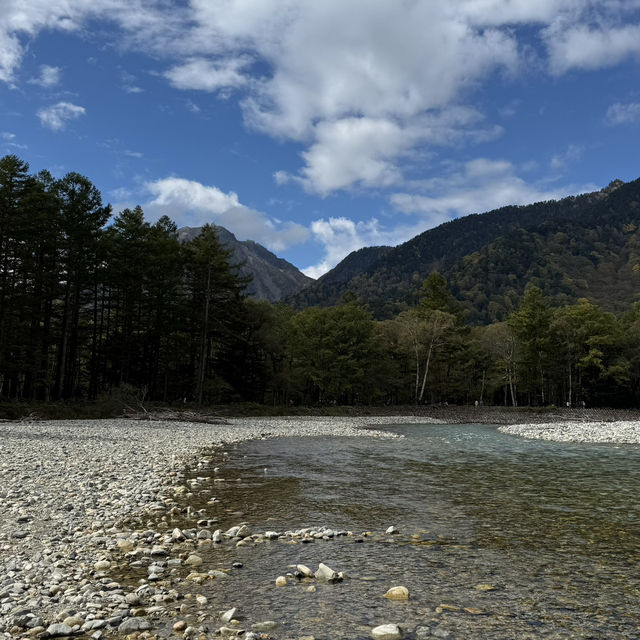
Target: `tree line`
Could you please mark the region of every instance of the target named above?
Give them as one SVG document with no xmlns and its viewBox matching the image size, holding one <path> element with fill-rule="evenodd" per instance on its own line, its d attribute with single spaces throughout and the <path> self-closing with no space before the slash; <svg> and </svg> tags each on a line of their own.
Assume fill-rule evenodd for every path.
<svg viewBox="0 0 640 640">
<path fill-rule="evenodd" d="M 462 305 L 453 297 L 443 276 L 434 271 L 419 288 L 416 305 L 387 320 L 375 321 L 368 308 L 348 292 L 335 307 L 310 307 L 299 311 L 246 297 L 246 284 L 210 224 L 193 241 L 180 243 L 175 223 L 165 216 L 151 225 L 139 206 L 114 215 L 89 179 L 74 172 L 55 180 L 48 171 L 30 175 L 28 165 L 14 155 L 0 159 L 0 400 L 47 401 L 82 399 L 94 400 L 117 389 L 132 388 L 148 399 L 171 403 L 195 402 L 199 404 L 247 401 L 277 405 L 459 403 L 465 404 L 634 406 L 640 398 L 640 304 L 633 305 L 625 314 L 615 315 L 586 300 L 554 308 L 538 287 L 528 286 L 516 310 L 500 322 L 472 327 Z"/>
</svg>

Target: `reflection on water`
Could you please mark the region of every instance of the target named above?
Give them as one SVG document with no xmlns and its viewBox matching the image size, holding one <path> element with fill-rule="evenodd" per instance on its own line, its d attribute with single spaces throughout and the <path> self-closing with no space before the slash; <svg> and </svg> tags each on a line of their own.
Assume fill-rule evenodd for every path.
<svg viewBox="0 0 640 640">
<path fill-rule="evenodd" d="M 406 437 L 392 440 L 361 438 L 291 438 L 251 442 L 234 450 L 215 477 L 227 479 L 212 486 L 219 503 L 206 506 L 209 514 L 220 519 L 223 527 L 247 521 L 254 531 L 296 529 L 309 525 L 378 533 L 360 544 L 347 537 L 302 546 L 273 541 L 246 548 L 227 547 L 211 551 L 207 561 L 212 566 L 227 566 L 236 559 L 245 565 L 226 582 L 211 587 L 211 595 L 224 606 L 242 606 L 248 621 L 274 619 L 285 623 L 275 638 L 368 638 L 371 626 L 394 621 L 407 629 L 406 637 L 491 638 L 640 638 L 640 448 L 562 444 L 518 439 L 486 426 L 413 425 L 389 429 Z M 306 592 L 307 584 L 293 582 L 285 588 L 275 588 L 272 581 L 297 562 L 316 568 L 320 561 L 347 573 L 351 578 L 338 585 L 320 585 L 315 593 Z M 381 597 L 389 587 L 401 584 L 410 589 L 409 602 L 391 602 Z M 401 530 L 398 536 L 381 535 L 390 524 Z"/>
</svg>

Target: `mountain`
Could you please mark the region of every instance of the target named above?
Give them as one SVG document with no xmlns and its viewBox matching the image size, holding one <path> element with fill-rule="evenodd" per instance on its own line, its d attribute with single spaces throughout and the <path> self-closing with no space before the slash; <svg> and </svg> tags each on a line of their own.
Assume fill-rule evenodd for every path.
<svg viewBox="0 0 640 640">
<path fill-rule="evenodd" d="M 440 271 L 448 281 L 452 291 L 465 307 L 469 321 L 480 323 L 502 319 L 517 306 L 526 285 L 531 282 L 537 285 L 557 304 L 567 304 L 581 297 L 589 298 L 605 308 L 621 311 L 640 298 L 640 180 L 626 183 L 617 180 L 601 191 L 523 206 L 510 206 L 482 214 L 475 214 L 456 219 L 429 230 L 394 248 L 377 248 L 364 250 L 366 258 L 356 274 L 350 264 L 358 263 L 357 252 L 350 255 L 332 270 L 289 300 L 294 306 L 335 305 L 347 291 L 351 291 L 380 318 L 388 317 L 414 304 L 422 281 L 434 270 Z"/>
<path fill-rule="evenodd" d="M 335 267 L 310 285 L 293 296 L 296 307 L 316 306 L 320 304 L 318 300 L 327 301 L 323 305 L 339 303 L 341 297 L 348 289 L 344 287 L 344 283 L 350 282 L 379 262 L 386 254 L 394 249 L 388 246 L 365 247 L 351 253 Z"/>
<path fill-rule="evenodd" d="M 247 293 L 258 299 L 265 299 L 271 302 L 277 302 L 295 294 L 315 280 L 301 273 L 294 265 L 278 257 L 261 245 L 251 240 L 240 241 L 229 231 L 222 226 L 215 226 L 221 244 L 232 252 L 231 263 L 240 264 L 239 274 L 243 276 L 251 276 L 252 280 L 247 288 Z M 200 232 L 200 228 L 183 227 L 177 231 L 180 241 L 188 241 L 196 237 Z"/>
</svg>

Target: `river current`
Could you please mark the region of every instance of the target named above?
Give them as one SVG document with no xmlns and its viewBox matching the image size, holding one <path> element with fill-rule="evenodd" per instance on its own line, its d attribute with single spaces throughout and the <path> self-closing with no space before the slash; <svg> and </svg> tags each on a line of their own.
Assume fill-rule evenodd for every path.
<svg viewBox="0 0 640 640">
<path fill-rule="evenodd" d="M 495 427 L 479 425 L 395 425 L 386 429 L 404 438 L 283 438 L 254 441 L 229 449 L 219 472 L 211 477 L 218 503 L 207 507 L 223 529 L 244 521 L 255 531 L 295 529 L 324 526 L 372 535 L 319 540 L 311 544 L 291 544 L 276 540 L 241 548 L 225 546 L 208 552 L 207 564 L 223 568 L 240 561 L 244 566 L 210 587 L 210 599 L 220 603 L 220 609 L 237 606 L 247 622 L 273 619 L 282 625 L 272 633 L 274 638 L 365 639 L 373 626 L 395 622 L 405 630 L 405 638 L 494 639 L 557 638 L 640 639 L 640 447 L 557 443 L 523 439 L 500 433 Z M 274 580 L 299 562 L 315 569 L 321 561 L 350 577 L 338 584 L 318 584 L 316 592 L 307 592 L 308 582 L 291 579 L 286 587 L 274 587 Z M 382 597 L 391 586 L 405 585 L 411 595 L 409 601 L 391 601 Z M 384 535 L 390 525 L 400 530 L 397 535 Z"/>
</svg>

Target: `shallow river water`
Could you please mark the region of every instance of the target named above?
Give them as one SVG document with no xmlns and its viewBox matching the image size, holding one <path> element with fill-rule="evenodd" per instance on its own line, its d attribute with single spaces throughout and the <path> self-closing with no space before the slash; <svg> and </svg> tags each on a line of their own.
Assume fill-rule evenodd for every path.
<svg viewBox="0 0 640 640">
<path fill-rule="evenodd" d="M 387 430 L 405 436 L 399 439 L 349 438 L 292 438 L 255 441 L 235 447 L 213 478 L 226 480 L 210 485 L 220 502 L 207 508 L 223 528 L 244 521 L 255 531 L 295 529 L 310 525 L 373 533 L 361 542 L 351 536 L 301 545 L 272 541 L 243 548 L 217 547 L 205 558 L 209 566 L 224 568 L 235 560 L 244 564 L 225 581 L 213 581 L 208 596 L 222 608 L 238 606 L 247 623 L 274 619 L 283 625 L 271 634 L 276 638 L 365 639 L 373 626 L 394 622 L 404 628 L 406 638 L 493 639 L 540 638 L 640 638 L 640 447 L 569 444 L 520 439 L 481 425 L 395 425 Z M 320 561 L 350 577 L 339 584 L 318 584 L 316 593 L 306 592 L 309 582 L 290 579 L 287 587 L 274 587 L 274 580 L 299 562 L 315 569 Z M 411 594 L 407 602 L 390 601 L 382 597 L 389 587 L 405 585 Z M 397 536 L 383 534 L 391 524 L 401 531 Z"/>
</svg>

